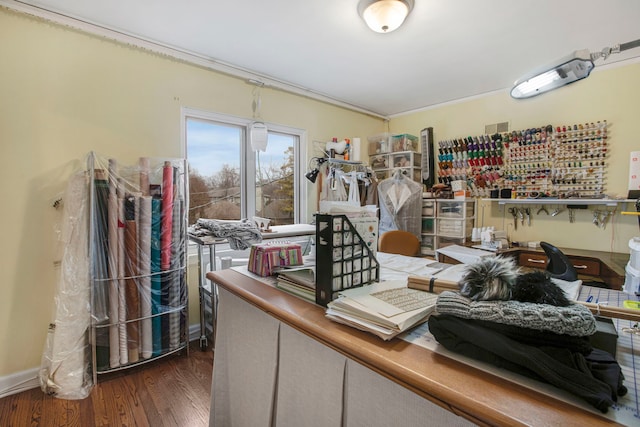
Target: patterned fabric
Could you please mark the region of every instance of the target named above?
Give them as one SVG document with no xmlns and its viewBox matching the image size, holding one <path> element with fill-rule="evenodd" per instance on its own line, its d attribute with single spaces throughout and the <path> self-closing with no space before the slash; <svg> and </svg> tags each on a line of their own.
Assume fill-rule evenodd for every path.
<svg viewBox="0 0 640 427">
<path fill-rule="evenodd" d="M 197 220 L 196 224 L 189 226 L 188 233 L 197 237 L 210 236 L 227 239 L 231 248 L 235 250 L 241 250 L 248 249 L 251 245 L 262 241 L 262 236 L 256 225 L 251 221 L 245 219 L 240 221 L 229 221 L 210 219 L 201 219 Z"/>
<path fill-rule="evenodd" d="M 441 314 L 446 314 L 461 318 L 488 321 L 532 329 L 549 331 L 559 334 L 564 334 L 574 336 L 588 336 L 596 333 L 596 320 L 587 307 L 579 304 L 573 304 L 566 307 L 560 307 L 549 305 L 515 301 L 473 301 L 455 292 L 445 291 L 439 295 L 436 305 L 436 313 Z"/>
</svg>

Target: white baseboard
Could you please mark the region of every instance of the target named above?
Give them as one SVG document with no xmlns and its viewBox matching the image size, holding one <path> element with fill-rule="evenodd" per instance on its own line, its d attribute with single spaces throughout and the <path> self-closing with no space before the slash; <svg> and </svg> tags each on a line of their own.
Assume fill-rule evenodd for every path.
<svg viewBox="0 0 640 427">
<path fill-rule="evenodd" d="M 40 387 L 39 378 L 38 376 L 40 368 L 33 368 L 31 369 L 15 373 L 4 376 L 0 376 L 0 398 L 2 398 L 31 389 Z M 200 324 L 193 324 L 189 326 L 189 341 L 200 340 Z"/>
<path fill-rule="evenodd" d="M 34 388 L 40 387 L 38 375 L 39 373 L 39 368 L 33 368 L 28 370 L 23 371 L 0 377 L 0 398 L 2 398 L 24 391 Z"/>
</svg>

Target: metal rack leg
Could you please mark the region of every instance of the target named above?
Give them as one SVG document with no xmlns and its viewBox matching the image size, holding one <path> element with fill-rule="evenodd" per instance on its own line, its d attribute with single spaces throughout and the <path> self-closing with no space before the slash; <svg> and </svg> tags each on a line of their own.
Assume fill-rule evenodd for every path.
<svg viewBox="0 0 640 427">
<path fill-rule="evenodd" d="M 213 345 L 215 346 L 216 331 L 217 317 L 217 285 L 214 281 L 210 281 L 211 288 L 211 294 L 212 326 L 212 335 Z M 216 248 L 215 244 L 209 246 L 210 266 L 210 270 L 215 271 L 216 269 L 215 259 L 216 257 Z M 205 280 L 208 280 L 205 275 Z"/>
<path fill-rule="evenodd" d="M 203 257 L 204 257 L 202 245 L 198 245 L 198 263 L 199 285 L 199 292 L 200 314 L 200 349 L 204 351 L 208 345 L 206 333 L 205 316 L 205 290 L 204 286 L 206 282 L 206 273 L 204 269 L 203 262 Z"/>
</svg>

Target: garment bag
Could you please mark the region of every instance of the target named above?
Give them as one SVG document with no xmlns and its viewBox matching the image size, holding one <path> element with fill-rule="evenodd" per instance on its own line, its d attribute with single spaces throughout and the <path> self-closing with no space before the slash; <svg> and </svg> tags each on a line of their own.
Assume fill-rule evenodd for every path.
<svg viewBox="0 0 640 427">
<path fill-rule="evenodd" d="M 421 238 L 421 218 L 422 192 L 423 186 L 405 176 L 398 169 L 393 176 L 380 182 L 378 186 L 378 192 L 380 208 L 380 222 L 379 233 L 382 234 L 387 231 L 394 230 L 404 230 L 416 235 L 416 237 Z"/>
</svg>

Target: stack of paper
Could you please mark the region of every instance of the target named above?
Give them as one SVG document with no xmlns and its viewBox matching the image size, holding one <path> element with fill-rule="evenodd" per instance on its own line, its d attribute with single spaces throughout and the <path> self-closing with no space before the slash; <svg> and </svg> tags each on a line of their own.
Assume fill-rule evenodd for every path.
<svg viewBox="0 0 640 427">
<path fill-rule="evenodd" d="M 315 293 L 315 267 L 311 266 L 306 267 L 279 269 L 277 272 L 276 287 L 290 293 L 315 303 L 316 298 Z"/>
<path fill-rule="evenodd" d="M 326 317 L 334 321 L 354 327 L 361 330 L 370 332 L 385 340 L 389 340 L 399 334 L 427 320 L 429 315 L 434 311 L 437 295 L 417 290 L 407 288 L 406 281 L 387 281 L 341 291 L 338 298 L 328 304 L 326 312 Z"/>
<path fill-rule="evenodd" d="M 478 261 L 483 257 L 490 256 L 496 256 L 496 254 L 494 253 L 478 249 L 470 248 L 465 246 L 455 245 L 448 245 L 450 246 L 443 247 L 436 250 L 438 254 L 442 254 L 454 259 L 464 264 L 471 264 Z"/>
</svg>

